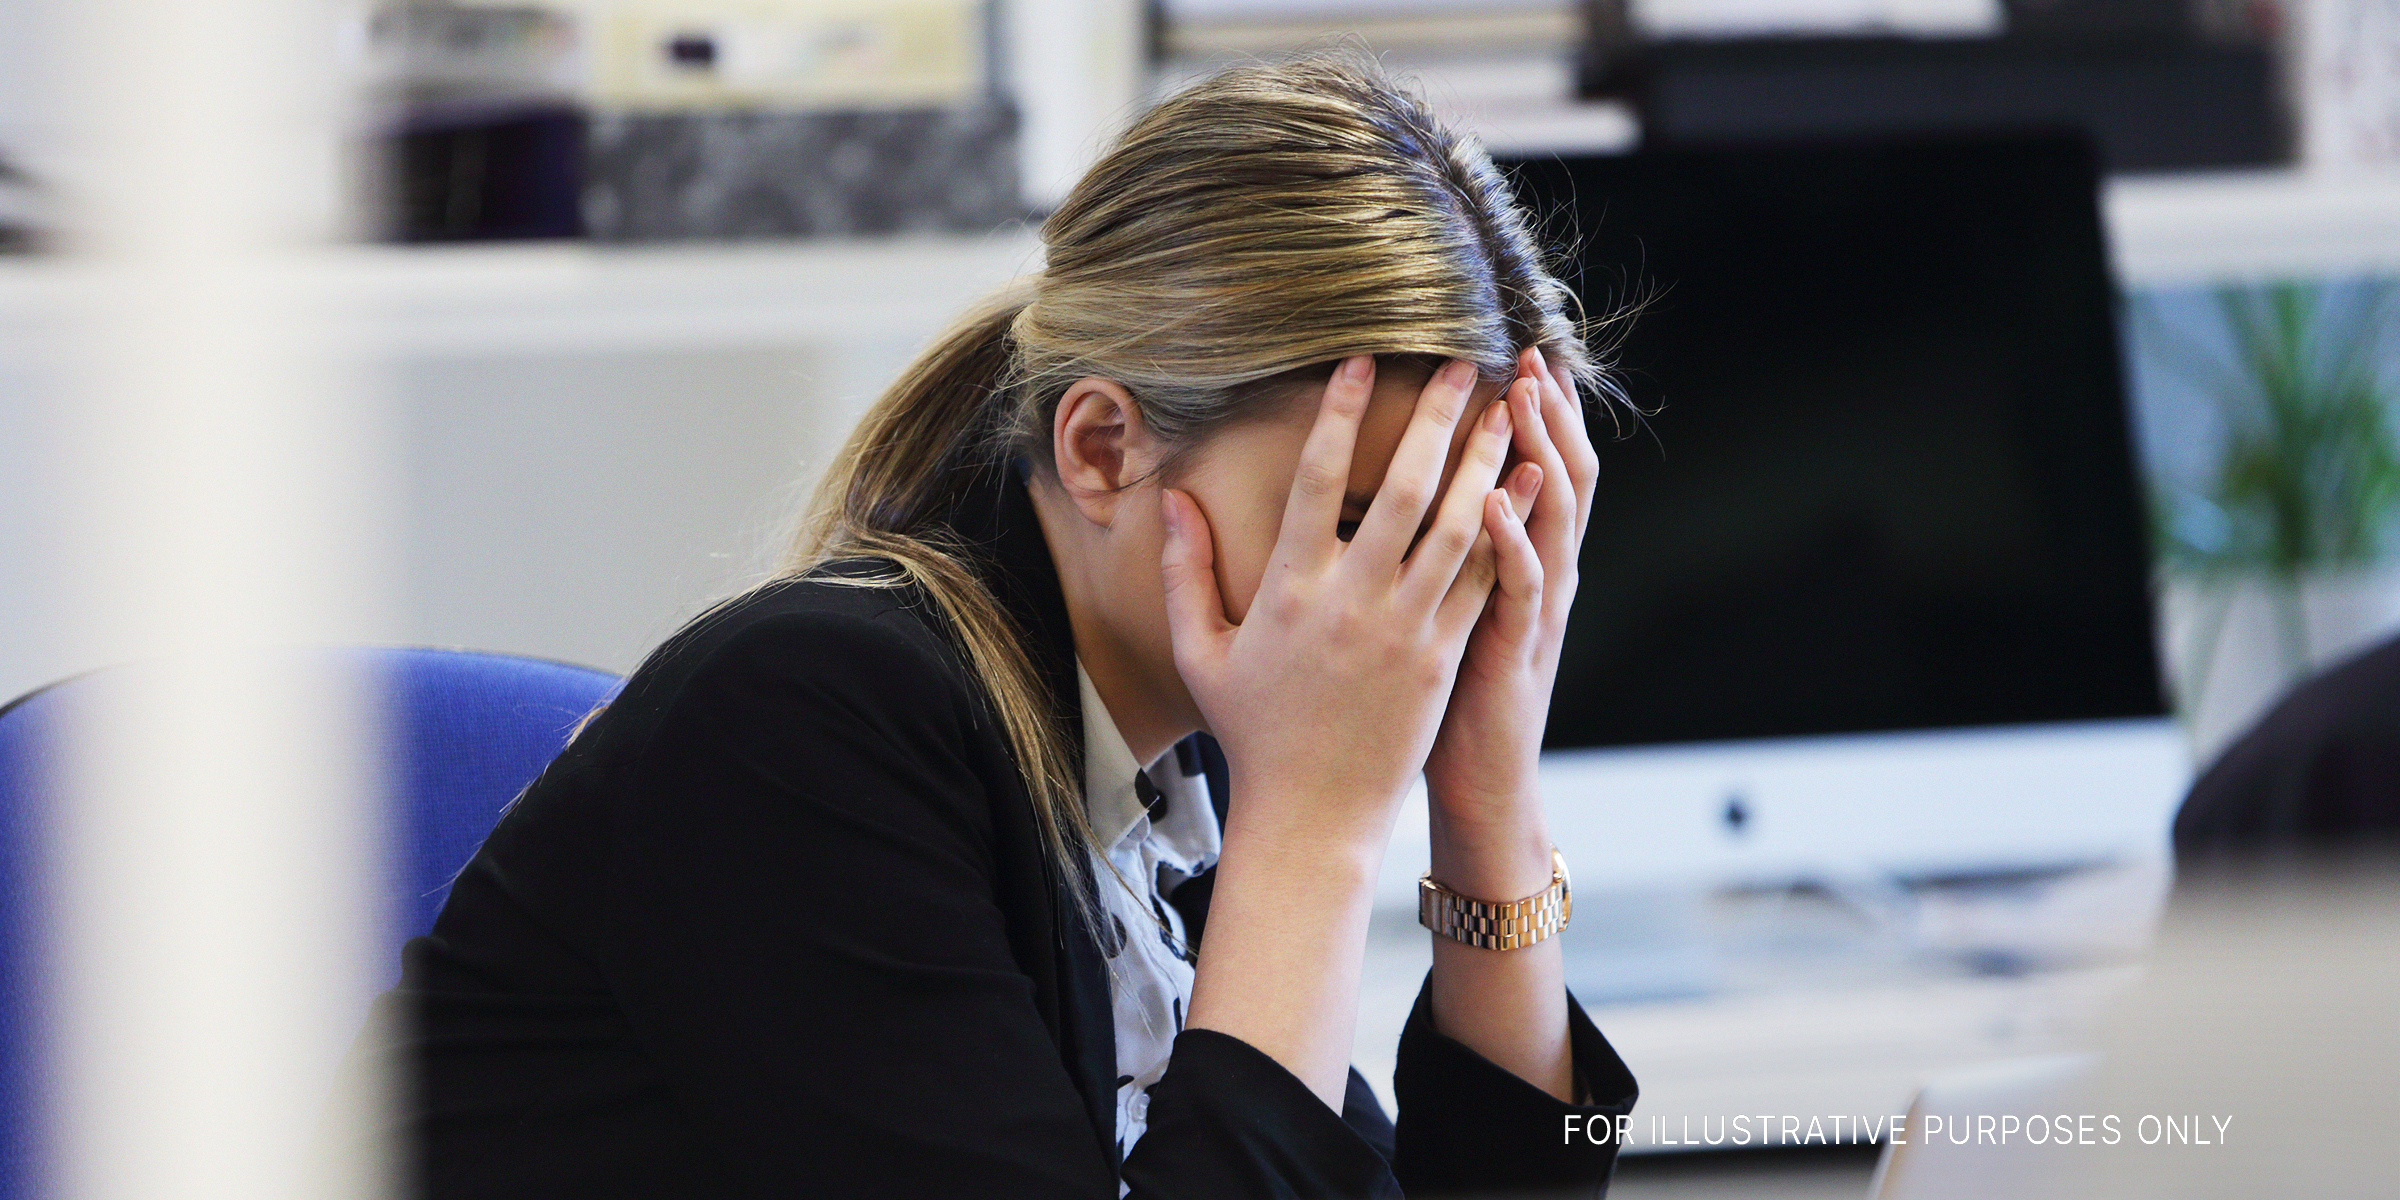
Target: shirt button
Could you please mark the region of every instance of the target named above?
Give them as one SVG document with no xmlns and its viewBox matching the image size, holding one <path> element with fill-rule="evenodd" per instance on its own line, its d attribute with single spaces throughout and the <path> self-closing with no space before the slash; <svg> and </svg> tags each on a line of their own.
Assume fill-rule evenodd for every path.
<svg viewBox="0 0 2400 1200">
<path fill-rule="evenodd" d="M 1150 1099 L 1149 1092 L 1145 1090 L 1134 1095 L 1130 1100 L 1128 1106 L 1129 1116 L 1136 1121 L 1146 1121 L 1147 1110 L 1149 1106 Z"/>
</svg>

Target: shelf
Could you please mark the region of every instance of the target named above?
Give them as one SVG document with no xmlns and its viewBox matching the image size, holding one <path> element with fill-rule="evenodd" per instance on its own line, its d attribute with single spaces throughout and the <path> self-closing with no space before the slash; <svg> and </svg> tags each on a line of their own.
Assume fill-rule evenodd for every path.
<svg viewBox="0 0 2400 1200">
<path fill-rule="evenodd" d="M 355 314 L 363 348 L 372 355 L 433 356 L 784 344 L 843 344 L 858 340 L 921 339 L 989 290 L 1039 264 L 1039 245 L 1029 229 L 1016 227 L 979 238 L 947 237 L 629 248 L 573 243 L 430 247 L 344 247 L 294 260 L 300 277 L 339 311 Z M 2276 276 L 2400 272 L 2400 179 L 2324 180 L 2286 171 L 2125 178 L 2108 184 L 2104 201 L 2119 278 L 2130 288 Z M 0 262 L 0 361 L 22 361 L 35 352 L 82 269 L 59 259 Z"/>
<path fill-rule="evenodd" d="M 924 338 L 990 290 L 1040 264 L 1039 245 L 1027 230 L 1014 229 L 979 238 L 920 238 L 633 248 L 567 243 L 426 247 L 353 246 L 295 257 L 287 266 L 300 293 L 329 306 L 369 356 L 438 356 L 829 343 Z M 88 268 L 61 259 L 0 262 L 0 362 L 24 359 L 38 352 L 63 307 L 92 280 Z"/>
<path fill-rule="evenodd" d="M 2104 204 L 2119 279 L 2128 286 L 2162 286 L 2261 277 L 2400 273 L 2400 176 L 2323 178 L 2288 170 L 2124 177 L 2107 185 Z"/>
</svg>

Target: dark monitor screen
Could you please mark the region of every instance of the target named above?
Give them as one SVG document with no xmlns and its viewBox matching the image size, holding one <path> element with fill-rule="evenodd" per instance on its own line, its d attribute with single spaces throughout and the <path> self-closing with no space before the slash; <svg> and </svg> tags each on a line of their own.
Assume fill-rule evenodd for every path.
<svg viewBox="0 0 2400 1200">
<path fill-rule="evenodd" d="M 1603 415 L 1594 429 L 1602 464 L 1547 740 L 1563 748 L 2153 716 L 2164 712 L 2153 639 L 2146 536 L 2134 470 L 2092 156 L 2077 139 L 2025 136 L 1922 142 L 1674 151 L 1504 164 L 1552 237 L 1574 246 L 1569 279 L 1594 316 L 1645 290 L 1651 295 L 1616 353 L 1639 417 L 1614 439 Z"/>
</svg>

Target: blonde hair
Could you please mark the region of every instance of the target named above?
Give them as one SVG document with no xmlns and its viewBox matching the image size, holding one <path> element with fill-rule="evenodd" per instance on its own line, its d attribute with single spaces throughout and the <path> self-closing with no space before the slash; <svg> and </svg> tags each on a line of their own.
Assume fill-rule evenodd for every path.
<svg viewBox="0 0 2400 1200">
<path fill-rule="evenodd" d="M 1045 267 L 988 300 L 926 348 L 868 411 L 822 481 L 783 578 L 840 558 L 869 557 L 890 563 L 890 571 L 836 582 L 917 589 L 934 602 L 981 682 L 1023 772 L 1047 849 L 1077 875 L 1092 837 L 1061 712 L 1007 615 L 940 520 L 982 466 L 1018 458 L 1050 470 L 1051 418 L 1065 387 L 1084 376 L 1116 380 L 1132 394 L 1147 429 L 1168 445 L 1188 445 L 1292 396 L 1294 387 L 1350 355 L 1472 361 L 1487 380 L 1511 378 L 1520 349 L 1533 345 L 1599 396 L 1621 398 L 1510 190 L 1481 147 L 1444 129 L 1420 102 L 1360 55 L 1326 52 L 1282 63 L 1230 68 L 1158 104 L 1132 123 L 1042 225 Z"/>
</svg>

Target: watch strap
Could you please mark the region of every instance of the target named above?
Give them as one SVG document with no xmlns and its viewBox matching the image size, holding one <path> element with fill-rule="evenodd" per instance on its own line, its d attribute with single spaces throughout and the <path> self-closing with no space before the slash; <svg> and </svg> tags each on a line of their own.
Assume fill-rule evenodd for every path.
<svg viewBox="0 0 2400 1200">
<path fill-rule="evenodd" d="M 1512 950 L 1537 944 L 1565 927 L 1571 915 L 1571 890 L 1562 854 L 1552 847 L 1553 878 L 1549 887 L 1531 896 L 1508 902 L 1489 902 L 1462 895 L 1433 880 L 1429 871 L 1419 881 L 1419 922 L 1427 928 L 1453 940 L 1487 949 Z"/>
</svg>

